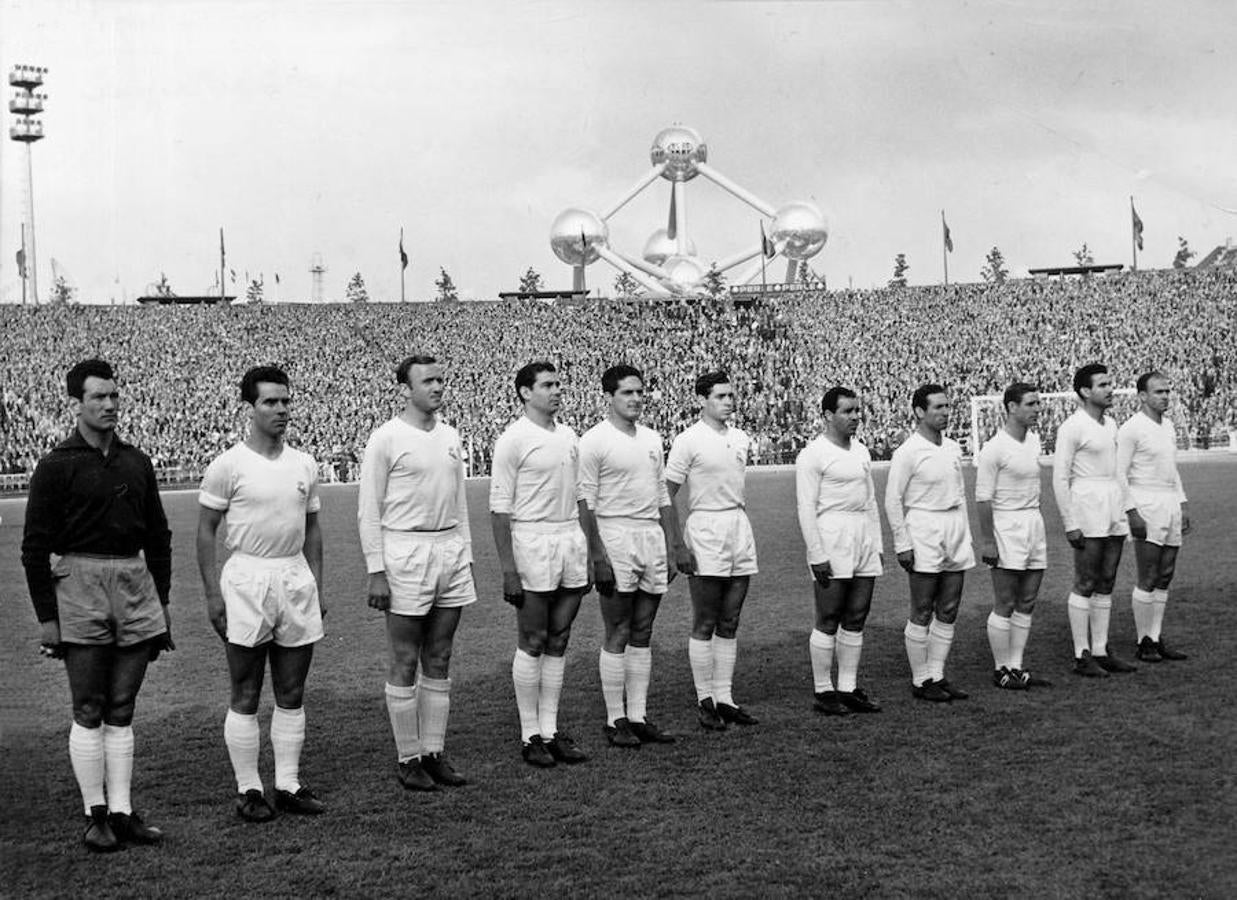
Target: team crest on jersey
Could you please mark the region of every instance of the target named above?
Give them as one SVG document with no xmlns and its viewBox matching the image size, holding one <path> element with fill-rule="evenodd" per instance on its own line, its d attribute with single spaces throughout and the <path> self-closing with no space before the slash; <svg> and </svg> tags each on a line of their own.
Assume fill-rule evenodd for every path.
<svg viewBox="0 0 1237 900">
<path fill-rule="evenodd" d="M 297 490 L 299 495 L 303 497 L 307 497 L 307 487 L 303 481 L 298 481 L 296 485 Z"/>
<path fill-rule="evenodd" d="M 450 459 L 454 462 L 459 462 L 460 458 L 459 452 L 455 446 L 451 446 L 448 451 L 448 455 Z"/>
</svg>

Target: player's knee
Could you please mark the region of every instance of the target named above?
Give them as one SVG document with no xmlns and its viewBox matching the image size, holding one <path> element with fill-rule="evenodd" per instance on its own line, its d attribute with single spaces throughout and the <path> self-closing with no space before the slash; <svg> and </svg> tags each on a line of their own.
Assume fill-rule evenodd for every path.
<svg viewBox="0 0 1237 900">
<path fill-rule="evenodd" d="M 1094 592 L 1103 595 L 1111 595 L 1115 584 L 1115 578 L 1097 578 L 1094 583 Z"/>
<path fill-rule="evenodd" d="M 1033 614 L 1036 598 L 1035 596 L 1016 598 L 1014 605 L 1014 611 L 1028 616 Z"/>
<path fill-rule="evenodd" d="M 1173 579 L 1175 572 L 1175 563 L 1160 566 L 1155 581 L 1155 585 L 1157 589 L 1166 589 Z"/>
<path fill-rule="evenodd" d="M 103 723 L 104 702 L 102 696 L 92 696 L 75 700 L 73 707 L 73 717 L 75 722 L 83 727 L 92 729 L 100 727 Z"/>
<path fill-rule="evenodd" d="M 841 617 L 840 622 L 842 628 L 847 631 L 852 632 L 858 632 L 863 630 L 866 622 L 868 610 L 864 610 L 848 611 Z"/>
<path fill-rule="evenodd" d="M 256 713 L 259 705 L 261 688 L 248 683 L 234 683 L 231 690 L 230 703 L 231 709 L 238 713 L 246 715 L 252 715 Z"/>
<path fill-rule="evenodd" d="M 135 711 L 135 698 L 131 697 L 126 700 L 115 700 L 111 701 L 103 717 L 106 724 L 118 727 L 126 727 L 131 725 Z"/>
<path fill-rule="evenodd" d="M 627 642 L 631 645 L 639 647 L 645 647 L 649 646 L 651 639 L 652 624 L 651 622 L 646 625 L 633 625 L 630 629 Z"/>
<path fill-rule="evenodd" d="M 1090 596 L 1098 590 L 1098 580 L 1090 575 L 1079 575 L 1075 577 L 1074 585 L 1074 589 L 1077 594 L 1084 596 Z"/>
<path fill-rule="evenodd" d="M 725 617 L 718 620 L 714 633 L 718 637 L 726 639 L 733 639 L 737 632 L 740 620 L 736 617 Z"/>
<path fill-rule="evenodd" d="M 570 635 L 570 627 L 561 631 L 552 632 L 547 635 L 544 645 L 544 652 L 549 655 L 554 656 L 561 656 L 565 653 L 568 643 Z"/>
<path fill-rule="evenodd" d="M 284 709 L 297 709 L 303 705 L 304 686 L 303 682 L 283 685 L 273 684 L 273 692 L 276 705 Z"/>
<path fill-rule="evenodd" d="M 960 603 L 958 600 L 941 601 L 937 606 L 934 612 L 934 617 L 939 621 L 945 624 L 952 624 L 956 619 L 958 614 Z"/>
<path fill-rule="evenodd" d="M 422 667 L 424 675 L 428 677 L 440 679 L 448 677 L 449 665 L 452 653 L 452 647 L 450 643 L 442 643 L 427 649 L 422 656 Z"/>
<path fill-rule="evenodd" d="M 549 635 L 545 629 L 529 629 L 521 631 L 520 638 L 521 649 L 533 656 L 538 656 L 544 653 L 549 643 Z"/>
</svg>

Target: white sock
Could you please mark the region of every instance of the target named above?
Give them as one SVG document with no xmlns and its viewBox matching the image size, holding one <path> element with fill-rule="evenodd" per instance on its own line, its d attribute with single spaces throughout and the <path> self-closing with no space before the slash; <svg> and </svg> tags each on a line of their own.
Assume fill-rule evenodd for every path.
<svg viewBox="0 0 1237 900">
<path fill-rule="evenodd" d="M 624 702 L 625 670 L 625 653 L 616 654 L 603 649 L 599 653 L 599 674 L 606 710 L 608 725 L 613 726 L 617 719 L 625 717 Z"/>
<path fill-rule="evenodd" d="M 419 677 L 418 698 L 418 724 L 423 752 L 429 754 L 441 753 L 444 748 L 450 705 L 451 678 L 438 679 L 423 676 Z"/>
<path fill-rule="evenodd" d="M 857 672 L 863 644 L 863 631 L 854 632 L 839 628 L 836 638 L 836 653 L 838 673 L 837 687 L 839 692 L 848 693 L 853 692 L 857 685 Z"/>
<path fill-rule="evenodd" d="M 399 686 L 386 683 L 385 688 L 386 704 L 396 746 L 398 761 L 402 763 L 419 758 L 421 751 L 420 736 L 418 722 L 418 703 L 416 685 Z"/>
<path fill-rule="evenodd" d="M 732 694 L 734 673 L 737 659 L 737 640 L 733 638 L 725 638 L 714 635 L 713 642 L 713 671 L 712 675 L 713 697 L 716 704 L 735 705 Z"/>
<path fill-rule="evenodd" d="M 1145 591 L 1135 586 L 1132 591 L 1131 602 L 1131 607 L 1136 628 L 1137 637 L 1139 642 L 1144 638 L 1150 635 L 1152 624 L 1154 597 L 1152 591 Z"/>
<path fill-rule="evenodd" d="M 105 752 L 103 728 L 87 728 L 74 721 L 69 732 L 69 752 L 72 768 L 80 790 L 85 813 L 88 815 L 92 806 L 105 805 Z"/>
<path fill-rule="evenodd" d="M 106 792 L 109 812 L 132 814 L 131 785 L 134 754 L 134 734 L 131 726 L 117 726 L 104 724 L 102 728 L 105 769 Z"/>
<path fill-rule="evenodd" d="M 1107 656 L 1107 644 L 1112 603 L 1110 595 L 1097 594 L 1092 594 L 1089 618 L 1091 633 L 1091 648 L 1094 656 Z"/>
<path fill-rule="evenodd" d="M 904 630 L 904 642 L 911 671 L 912 683 L 916 687 L 920 686 L 929 678 L 928 653 L 929 628 L 908 620 Z"/>
<path fill-rule="evenodd" d="M 1152 614 L 1148 633 L 1153 641 L 1160 642 L 1162 626 L 1168 599 L 1168 588 L 1164 589 L 1157 589 L 1152 592 L 1153 601 L 1152 608 Z"/>
<path fill-rule="evenodd" d="M 712 696 L 713 684 L 712 685 L 714 667 L 712 639 L 704 640 L 691 637 L 688 645 L 689 661 L 698 703 Z"/>
<path fill-rule="evenodd" d="M 651 679 L 652 660 L 650 647 L 637 647 L 628 645 L 625 655 L 625 685 L 628 717 L 631 722 L 642 723 L 646 720 L 647 697 Z"/>
<path fill-rule="evenodd" d="M 1011 637 L 1011 620 L 1000 616 L 993 610 L 987 618 L 987 634 L 994 662 L 994 668 L 998 670 L 1010 666 L 1009 660 Z"/>
<path fill-rule="evenodd" d="M 1016 611 L 1011 614 L 1009 619 L 1010 625 L 1008 665 L 1014 669 L 1022 670 L 1025 647 L 1028 641 L 1033 615 Z"/>
<path fill-rule="evenodd" d="M 819 693 L 834 690 L 834 683 L 832 677 L 833 659 L 836 642 L 836 637 L 817 629 L 813 629 L 809 638 L 809 649 L 814 685 L 814 692 Z"/>
<path fill-rule="evenodd" d="M 1068 598 L 1067 612 L 1071 634 L 1073 640 L 1075 658 L 1080 658 L 1084 652 L 1089 650 L 1088 629 L 1091 605 L 1091 598 L 1071 592 Z"/>
<path fill-rule="evenodd" d="M 930 677 L 938 682 L 944 678 L 944 669 L 954 636 L 954 625 L 944 623 L 934 617 L 928 629 L 927 655 Z"/>
<path fill-rule="evenodd" d="M 229 709 L 224 724 L 224 738 L 237 782 L 238 792 L 242 794 L 252 789 L 262 790 L 262 784 L 258 769 L 260 742 L 260 727 L 256 714 L 246 715 Z"/>
<path fill-rule="evenodd" d="M 541 735 L 547 740 L 553 739 L 558 730 L 557 724 L 559 703 L 564 681 L 565 665 L 565 656 L 551 656 L 543 654 L 541 658 L 541 678 L 538 705 L 539 722 Z"/>
<path fill-rule="evenodd" d="M 299 764 L 306 733 L 306 719 L 303 707 L 288 709 L 277 706 L 273 710 L 270 729 L 270 739 L 273 751 L 275 768 L 275 788 L 295 794 L 301 787 L 299 780 Z"/>
<path fill-rule="evenodd" d="M 542 656 L 535 657 L 521 649 L 516 649 L 512 664 L 512 677 L 519 719 L 522 743 L 526 743 L 539 734 L 538 707 L 542 676 Z"/>
</svg>

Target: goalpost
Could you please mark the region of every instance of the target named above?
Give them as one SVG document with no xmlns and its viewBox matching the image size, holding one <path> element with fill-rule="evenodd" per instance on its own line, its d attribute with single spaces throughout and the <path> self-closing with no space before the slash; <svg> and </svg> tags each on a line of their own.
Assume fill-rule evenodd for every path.
<svg viewBox="0 0 1237 900">
<path fill-rule="evenodd" d="M 1038 428 L 1043 452 L 1048 455 L 1054 452 L 1056 432 L 1063 421 L 1078 408 L 1078 397 L 1073 391 L 1063 392 L 1040 392 L 1041 410 Z M 1003 394 L 978 395 L 971 399 L 971 416 L 970 441 L 973 454 L 976 458 L 982 446 L 1004 424 Z M 1139 409 L 1134 388 L 1114 389 L 1114 402 L 1109 412 L 1119 424 Z M 1168 414 L 1175 426 L 1179 443 L 1188 449 L 1190 437 L 1187 418 L 1177 405 Z"/>
</svg>

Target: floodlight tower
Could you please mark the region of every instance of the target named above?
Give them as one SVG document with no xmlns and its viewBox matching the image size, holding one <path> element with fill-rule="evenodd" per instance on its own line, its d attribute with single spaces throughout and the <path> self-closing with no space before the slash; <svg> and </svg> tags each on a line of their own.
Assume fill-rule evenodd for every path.
<svg viewBox="0 0 1237 900">
<path fill-rule="evenodd" d="M 311 301 L 315 303 L 324 303 L 324 279 L 323 277 L 327 270 L 321 252 L 314 253 L 311 261 L 311 265 L 309 270 L 312 276 L 312 280 Z"/>
<path fill-rule="evenodd" d="M 13 141 L 25 144 L 27 169 L 26 190 L 26 221 L 23 225 L 23 279 L 29 277 L 31 301 L 38 303 L 32 151 L 32 145 L 44 137 L 43 123 L 37 118 L 44 110 L 45 94 L 36 92 L 43 84 L 47 68 L 24 65 L 17 65 L 9 72 L 9 83 L 16 90 L 9 102 L 10 112 L 14 114 L 14 122 L 10 129 L 10 136 Z"/>
</svg>

